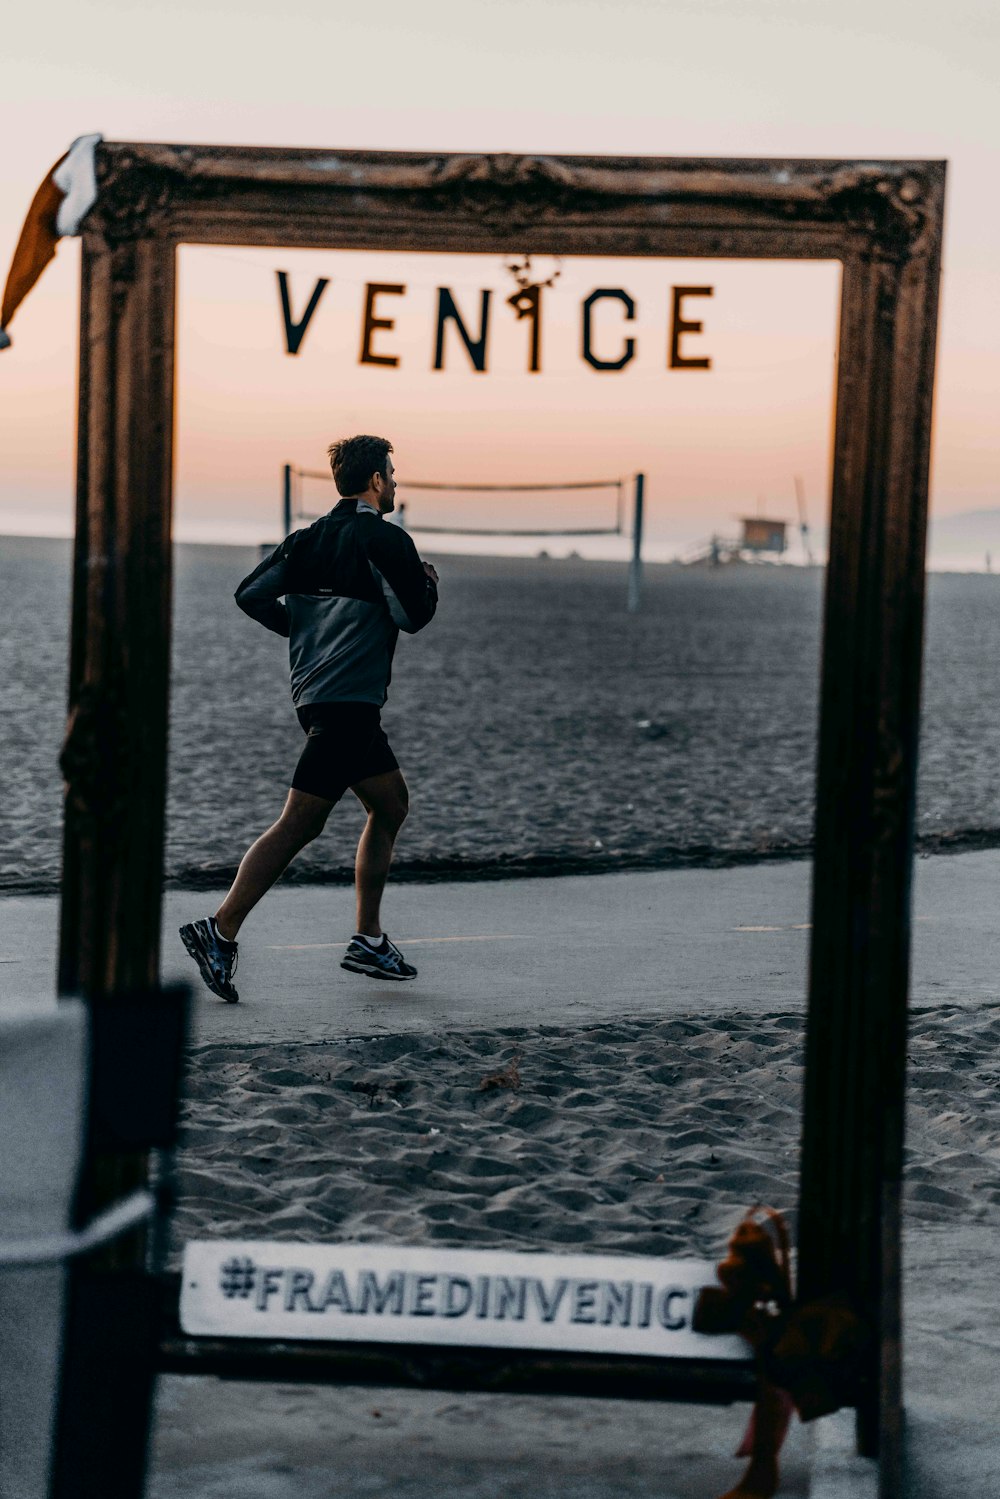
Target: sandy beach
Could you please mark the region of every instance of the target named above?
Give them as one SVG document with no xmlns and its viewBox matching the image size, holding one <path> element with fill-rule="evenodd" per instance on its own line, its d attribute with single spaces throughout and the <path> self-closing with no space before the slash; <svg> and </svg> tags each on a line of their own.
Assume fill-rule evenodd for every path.
<svg viewBox="0 0 1000 1499">
<path fill-rule="evenodd" d="M 442 605 L 428 630 L 400 640 L 384 723 L 411 786 L 411 813 L 396 853 L 396 880 L 646 867 L 701 866 L 808 853 L 811 834 L 823 572 L 766 566 L 711 570 L 649 565 L 641 615 L 625 613 L 625 565 L 567 560 L 438 556 Z M 252 549 L 189 546 L 177 548 L 166 874 L 175 889 L 224 885 L 244 848 L 278 814 L 302 741 L 288 694 L 286 646 L 236 609 L 232 590 L 258 558 Z M 0 546 L 0 580 L 12 620 L 31 619 L 32 629 L 0 632 L 0 710 L 4 710 L 4 797 L 0 802 L 0 891 L 55 891 L 60 868 L 58 754 L 64 727 L 69 591 L 69 543 L 5 538 Z M 996 752 L 1000 682 L 1000 580 L 986 575 L 941 575 L 930 578 L 918 827 L 922 847 L 988 847 L 1000 844 L 1000 786 Z M 321 840 L 304 851 L 284 878 L 298 882 L 348 881 L 361 813 L 348 797 Z"/>
<path fill-rule="evenodd" d="M 197 1047 L 190 1054 L 175 1242 L 206 1235 L 549 1249 L 574 1247 L 618 1253 L 721 1256 L 729 1232 L 747 1206 L 762 1201 L 790 1211 L 796 1200 L 800 1109 L 802 1022 L 801 1014 L 743 1015 L 733 1012 L 717 1017 L 610 1023 L 578 1030 L 557 1027 L 367 1038 L 303 1045 Z M 1000 1003 L 973 1010 L 949 1006 L 915 1012 L 911 1027 L 906 1211 L 911 1224 L 968 1222 L 1000 1225 Z"/>
<path fill-rule="evenodd" d="M 605 1025 L 578 1032 L 558 1028 L 402 1037 L 276 1048 L 207 1047 L 191 1055 L 180 1180 L 183 1208 L 176 1225 L 181 1239 L 210 1233 L 528 1248 L 584 1248 L 660 1256 L 714 1249 L 737 1204 L 761 1199 L 794 1200 L 799 1017 L 769 1017 L 761 1024 L 742 1025 L 734 1018 L 706 1029 L 691 1022 Z"/>
</svg>

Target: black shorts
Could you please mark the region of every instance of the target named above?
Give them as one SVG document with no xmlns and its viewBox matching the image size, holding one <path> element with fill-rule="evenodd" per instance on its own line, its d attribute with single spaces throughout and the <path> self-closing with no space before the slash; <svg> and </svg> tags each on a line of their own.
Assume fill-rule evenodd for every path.
<svg viewBox="0 0 1000 1499">
<path fill-rule="evenodd" d="M 348 788 L 371 777 L 397 770 L 398 764 L 380 723 L 380 706 L 365 702 L 328 702 L 305 705 L 297 710 L 298 719 L 307 735 L 306 744 L 297 764 L 291 783 L 292 788 L 335 802 L 339 800 Z"/>
</svg>

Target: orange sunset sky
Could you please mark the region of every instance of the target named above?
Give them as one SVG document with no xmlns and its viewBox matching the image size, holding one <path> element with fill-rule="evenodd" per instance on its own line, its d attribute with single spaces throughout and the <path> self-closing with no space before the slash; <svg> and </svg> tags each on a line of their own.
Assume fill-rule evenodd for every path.
<svg viewBox="0 0 1000 1499">
<path fill-rule="evenodd" d="M 359 6 L 181 1 L 162 15 L 102 0 L 81 7 L 22 8 L 9 24 L 0 150 L 0 273 L 4 273 L 36 183 L 76 135 L 99 129 L 109 139 L 185 140 L 350 147 L 638 154 L 948 158 L 950 169 L 931 510 L 938 520 L 998 507 L 996 399 L 1000 366 L 1000 210 L 994 189 L 1000 152 L 994 67 L 1000 30 L 995 6 L 959 0 L 946 13 L 928 4 L 728 0 L 600 4 L 596 0 Z M 186 540 L 277 539 L 280 464 L 320 467 L 328 441 L 357 429 L 383 432 L 395 441 L 400 478 L 523 483 L 647 473 L 649 555 L 670 555 L 760 509 L 795 522 L 794 475 L 803 476 L 813 532 L 825 529 L 839 269 L 835 264 L 568 260 L 545 299 L 542 371 L 526 371 L 527 329 L 504 304 L 514 285 L 498 258 L 194 248 L 180 252 L 176 536 Z M 78 245 L 68 240 L 11 327 L 15 347 L 0 355 L 0 531 L 68 535 L 72 520 Z M 410 518 L 467 524 L 604 524 L 611 500 L 412 502 Z M 450 286 L 471 328 L 478 324 L 480 289 L 493 289 L 488 374 L 475 374 L 457 337 L 448 338 L 445 370 L 432 370 L 437 287 Z M 623 287 L 636 302 L 636 321 L 626 327 L 617 304 L 604 303 L 594 323 L 598 352 L 612 358 L 630 335 L 637 355 L 622 372 L 594 372 L 580 358 L 582 300 L 597 287 Z M 703 326 L 684 351 L 712 358 L 709 372 L 666 368 L 671 286 L 712 285 L 713 297 L 688 304 Z M 379 302 L 395 326 L 376 335 L 375 349 L 399 356 L 398 368 L 358 366 L 365 283 L 406 284 L 406 295 Z M 330 281 L 296 358 L 285 355 L 275 270 L 287 270 L 297 316 L 319 276 Z M 333 500 L 320 484 L 305 499 L 319 510 Z"/>
</svg>

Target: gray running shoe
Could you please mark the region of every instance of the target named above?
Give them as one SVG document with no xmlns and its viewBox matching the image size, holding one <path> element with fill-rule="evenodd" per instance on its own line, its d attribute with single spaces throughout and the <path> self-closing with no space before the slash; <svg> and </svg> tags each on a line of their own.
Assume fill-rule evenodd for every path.
<svg viewBox="0 0 1000 1499">
<path fill-rule="evenodd" d="M 239 995 L 232 982 L 232 976 L 236 971 L 238 959 L 238 944 L 225 942 L 216 932 L 214 922 L 210 917 L 182 926 L 178 932 L 186 949 L 197 964 L 203 979 L 209 989 L 228 1003 L 238 1003 Z"/>
<path fill-rule="evenodd" d="M 417 969 L 405 961 L 399 949 L 383 934 L 381 944 L 374 946 L 362 936 L 355 936 L 348 945 L 340 966 L 347 970 L 375 978 L 398 981 L 414 979 L 417 975 Z"/>
</svg>

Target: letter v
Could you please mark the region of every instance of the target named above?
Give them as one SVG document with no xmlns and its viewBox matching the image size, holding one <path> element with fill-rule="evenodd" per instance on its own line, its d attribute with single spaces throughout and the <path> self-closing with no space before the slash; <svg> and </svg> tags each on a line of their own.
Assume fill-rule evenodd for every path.
<svg viewBox="0 0 1000 1499">
<path fill-rule="evenodd" d="M 297 355 L 309 324 L 328 282 L 327 277 L 318 279 L 301 320 L 297 322 L 293 320 L 290 303 L 287 272 L 277 271 L 282 308 L 287 353 L 292 356 Z"/>
<path fill-rule="evenodd" d="M 547 1295 L 545 1286 L 542 1280 L 535 1278 L 531 1282 L 545 1323 L 551 1323 L 555 1318 L 564 1294 L 567 1288 L 568 1282 L 566 1278 L 558 1278 L 554 1284 L 554 1293 L 550 1299 Z"/>
</svg>

